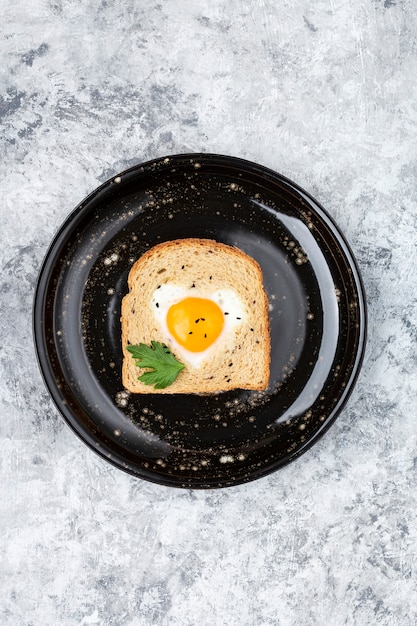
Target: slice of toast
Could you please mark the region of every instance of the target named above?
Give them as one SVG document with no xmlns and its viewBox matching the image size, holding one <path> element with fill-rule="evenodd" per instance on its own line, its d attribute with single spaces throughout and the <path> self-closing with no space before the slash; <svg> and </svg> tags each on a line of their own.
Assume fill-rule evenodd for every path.
<svg viewBox="0 0 417 626">
<path fill-rule="evenodd" d="M 170 241 L 157 245 L 146 252 L 132 266 L 128 278 L 129 293 L 122 300 L 121 318 L 123 356 L 122 379 L 124 387 L 132 393 L 163 393 L 167 394 L 184 393 L 212 394 L 234 389 L 265 390 L 268 385 L 270 373 L 270 337 L 267 295 L 263 287 L 262 270 L 257 262 L 237 248 L 207 239 L 189 238 Z M 242 312 L 236 319 L 240 321 L 226 333 L 222 333 L 212 346 L 200 354 L 198 364 L 178 353 L 176 343 L 156 314 L 155 291 L 162 287 L 173 286 L 201 298 L 209 298 L 215 292 L 222 291 L 235 294 Z M 156 389 L 139 381 L 138 377 L 148 370 L 139 368 L 126 346 L 143 344 L 150 345 L 152 341 L 166 344 L 178 360 L 186 366 L 171 385 L 163 389 Z"/>
</svg>

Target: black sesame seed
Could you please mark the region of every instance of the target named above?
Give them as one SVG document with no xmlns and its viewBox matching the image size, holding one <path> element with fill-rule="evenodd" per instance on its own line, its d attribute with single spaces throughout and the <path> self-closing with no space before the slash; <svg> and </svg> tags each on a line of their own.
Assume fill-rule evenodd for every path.
<svg viewBox="0 0 417 626">
<path fill-rule="evenodd" d="M 196 325 L 200 320 L 202 318 L 199 318 L 195 320 Z"/>
<path fill-rule="evenodd" d="M 192 330 L 191 332 L 190 330 L 188 334 L 190 335 L 193 334 Z"/>
<path fill-rule="evenodd" d="M 184 269 L 185 267 L 185 265 L 182 265 L 181 269 Z"/>
<path fill-rule="evenodd" d="M 229 315 L 229 313 L 228 312 L 224 312 L 224 315 Z"/>
<path fill-rule="evenodd" d="M 252 332 L 255 330 L 252 328 L 250 328 L 250 331 Z"/>
<path fill-rule="evenodd" d="M 241 320 L 241 317 L 236 317 L 237 320 Z"/>
<path fill-rule="evenodd" d="M 191 288 L 195 288 L 195 284 L 193 283 L 191 286 Z"/>
<path fill-rule="evenodd" d="M 230 362 L 228 366 L 231 367 L 233 365 L 232 361 L 231 364 Z"/>
<path fill-rule="evenodd" d="M 159 308 L 159 304 L 157 301 L 156 306 L 158 308 Z"/>
<path fill-rule="evenodd" d="M 204 337 L 205 338 L 207 338 L 207 334 L 205 332 Z"/>
</svg>

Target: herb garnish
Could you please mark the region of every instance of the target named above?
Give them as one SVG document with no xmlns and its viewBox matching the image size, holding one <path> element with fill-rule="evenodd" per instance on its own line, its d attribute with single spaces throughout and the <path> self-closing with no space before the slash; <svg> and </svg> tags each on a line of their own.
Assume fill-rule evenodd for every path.
<svg viewBox="0 0 417 626">
<path fill-rule="evenodd" d="M 171 385 L 176 379 L 180 371 L 186 366 L 178 361 L 166 345 L 155 341 L 151 341 L 151 346 L 141 343 L 138 345 L 129 345 L 125 348 L 131 353 L 137 367 L 142 368 L 148 368 L 150 369 L 137 378 L 146 385 L 153 385 L 155 389 L 163 389 Z"/>
</svg>

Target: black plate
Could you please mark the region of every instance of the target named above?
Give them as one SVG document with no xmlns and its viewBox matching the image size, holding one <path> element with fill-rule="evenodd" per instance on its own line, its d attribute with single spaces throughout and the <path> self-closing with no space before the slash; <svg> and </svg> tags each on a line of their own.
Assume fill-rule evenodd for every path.
<svg viewBox="0 0 417 626">
<path fill-rule="evenodd" d="M 356 380 L 364 352 L 366 329 L 366 304 L 358 268 L 347 243 L 325 210 L 308 194 L 286 178 L 263 167 L 240 159 L 215 155 L 191 154 L 167 157 L 133 167 L 102 185 L 82 202 L 67 219 L 53 241 L 41 269 L 34 305 L 34 330 L 37 353 L 47 387 L 64 418 L 85 443 L 114 465 L 136 476 L 166 485 L 200 488 L 229 486 L 258 478 L 280 468 L 309 448 L 326 430 L 342 409 Z M 237 391 L 211 396 L 185 395 L 130 395 L 123 390 L 121 379 L 120 305 L 127 290 L 127 275 L 132 264 L 146 249 L 162 241 L 192 236 L 214 239 L 240 248 L 260 262 L 270 303 L 272 355 L 270 387 L 266 393 Z"/>
</svg>

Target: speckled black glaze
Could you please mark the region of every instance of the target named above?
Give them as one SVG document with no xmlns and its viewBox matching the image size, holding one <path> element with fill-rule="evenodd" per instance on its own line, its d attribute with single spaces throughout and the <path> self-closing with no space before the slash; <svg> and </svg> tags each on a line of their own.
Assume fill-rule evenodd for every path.
<svg viewBox="0 0 417 626">
<path fill-rule="evenodd" d="M 58 232 L 48 252 L 39 277 L 34 308 L 34 329 L 38 358 L 48 389 L 65 420 L 87 444 L 116 466 L 142 478 L 172 486 L 202 488 L 227 486 L 252 480 L 280 468 L 309 448 L 325 431 L 341 411 L 357 378 L 365 348 L 366 308 L 362 282 L 350 248 L 330 217 L 311 196 L 287 179 L 263 167 L 240 159 L 208 154 L 187 154 L 167 157 L 133 167 L 103 184 L 78 206 Z M 134 395 L 124 391 L 121 381 L 120 306 L 127 289 L 127 275 L 132 264 L 146 249 L 162 241 L 189 236 L 211 238 L 240 248 L 260 262 L 270 305 L 272 356 L 270 385 L 266 393 L 238 391 L 211 396 L 189 395 Z"/>
</svg>

